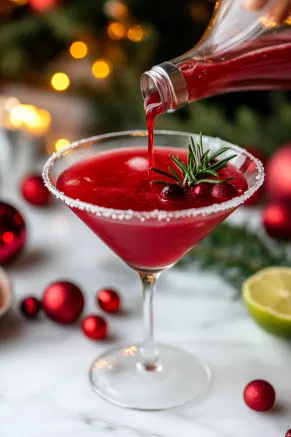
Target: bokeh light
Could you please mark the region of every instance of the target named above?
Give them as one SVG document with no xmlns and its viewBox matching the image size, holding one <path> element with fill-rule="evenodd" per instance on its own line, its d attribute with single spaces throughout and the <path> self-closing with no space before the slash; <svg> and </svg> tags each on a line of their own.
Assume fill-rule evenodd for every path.
<svg viewBox="0 0 291 437">
<path fill-rule="evenodd" d="M 70 47 L 70 53 L 73 58 L 77 59 L 81 59 L 85 57 L 87 55 L 88 51 L 87 45 L 84 42 L 80 41 L 75 41 Z"/>
<path fill-rule="evenodd" d="M 23 128 L 28 130 L 33 133 L 43 133 L 47 131 L 51 123 L 51 116 L 49 112 L 31 105 L 19 104 L 11 108 L 9 116 L 9 122 L 11 127 L 16 129 Z"/>
<path fill-rule="evenodd" d="M 114 0 L 109 0 L 105 3 L 104 8 L 104 10 L 107 15 L 113 18 L 118 19 L 123 18 L 128 15 L 128 9 L 127 5 L 126 5 L 121 2 Z"/>
<path fill-rule="evenodd" d="M 128 30 L 128 34 L 127 35 L 129 40 L 130 40 L 133 42 L 140 42 L 143 40 L 144 36 L 144 32 L 141 26 L 139 25 L 134 25 Z"/>
<path fill-rule="evenodd" d="M 111 67 L 108 61 L 100 59 L 95 62 L 92 67 L 92 72 L 95 77 L 99 79 L 103 79 L 107 77 L 110 73 L 111 71 Z"/>
<path fill-rule="evenodd" d="M 70 144 L 70 141 L 69 140 L 65 138 L 60 138 L 62 139 L 58 139 L 55 143 L 55 150 L 58 151 L 62 149 L 64 147 Z"/>
<path fill-rule="evenodd" d="M 59 72 L 54 74 L 51 80 L 51 84 L 54 89 L 58 91 L 65 91 L 70 85 L 70 80 L 67 74 Z"/>
<path fill-rule="evenodd" d="M 109 24 L 107 31 L 108 35 L 111 39 L 116 40 L 124 38 L 126 34 L 126 30 L 124 25 L 120 23 L 116 22 L 112 22 L 114 23 Z"/>
</svg>

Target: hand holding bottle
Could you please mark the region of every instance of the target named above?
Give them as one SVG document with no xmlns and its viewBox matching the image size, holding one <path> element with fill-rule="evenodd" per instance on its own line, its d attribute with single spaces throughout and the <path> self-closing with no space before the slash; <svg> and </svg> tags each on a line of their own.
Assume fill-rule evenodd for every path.
<svg viewBox="0 0 291 437">
<path fill-rule="evenodd" d="M 288 17 L 291 13 L 291 0 L 275 0 L 277 1 L 273 2 L 270 8 L 269 12 L 269 16 L 270 20 L 280 23 L 284 22 Z M 264 7 L 268 4 L 269 0 L 244 0 L 244 3 L 246 7 L 252 10 L 259 10 Z"/>
</svg>

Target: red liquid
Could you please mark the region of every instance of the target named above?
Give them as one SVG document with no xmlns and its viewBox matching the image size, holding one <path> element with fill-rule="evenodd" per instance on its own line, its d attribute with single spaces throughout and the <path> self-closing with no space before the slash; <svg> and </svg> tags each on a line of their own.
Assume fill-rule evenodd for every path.
<svg viewBox="0 0 291 437">
<path fill-rule="evenodd" d="M 185 199 L 174 202 L 164 200 L 161 196 L 162 186 L 158 185 L 152 186 L 148 180 L 148 169 L 147 150 L 143 148 L 129 149 L 118 149 L 98 154 L 94 157 L 74 165 L 62 173 L 57 182 L 57 188 L 71 198 L 76 199 L 100 206 L 117 209 L 140 211 L 151 211 L 156 209 L 172 211 L 211 205 L 214 201 L 210 195 L 199 201 L 192 201 Z M 234 211 L 232 210 L 216 213 L 203 217 L 188 217 L 176 219 L 159 221 L 155 218 L 150 218 L 143 221 L 137 218 L 121 221 L 99 216 L 73 208 L 74 212 L 118 255 L 131 266 L 146 269 L 156 269 L 168 267 L 178 261 L 197 243 L 206 236 L 222 221 Z M 187 151 L 173 148 L 156 148 L 155 153 L 156 166 L 165 171 L 170 163 L 169 153 L 179 156 L 186 161 Z M 247 184 L 242 174 L 230 165 L 219 175 L 224 178 L 232 176 L 234 185 L 243 192 L 247 189 Z"/>
<path fill-rule="evenodd" d="M 252 90 L 281 89 L 291 89 L 291 29 L 286 27 L 286 30 L 259 38 L 260 39 L 240 45 L 235 49 L 212 57 L 208 57 L 200 59 L 188 59 L 177 64 L 186 81 L 189 95 L 189 102 L 219 94 L 237 91 Z"/>
<path fill-rule="evenodd" d="M 148 133 L 148 157 L 149 169 L 155 166 L 154 145 L 154 126 L 155 118 L 160 114 L 164 112 L 163 106 L 160 100 L 160 97 L 158 93 L 155 93 L 146 98 L 145 101 L 144 106 L 146 114 L 146 118 Z M 151 178 L 150 171 L 149 172 L 149 178 Z"/>
</svg>

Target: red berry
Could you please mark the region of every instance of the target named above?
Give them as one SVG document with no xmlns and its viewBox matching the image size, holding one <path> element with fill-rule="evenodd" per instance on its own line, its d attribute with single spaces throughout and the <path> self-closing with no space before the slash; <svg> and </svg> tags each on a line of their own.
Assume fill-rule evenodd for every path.
<svg viewBox="0 0 291 437">
<path fill-rule="evenodd" d="M 89 338 L 95 340 L 103 339 L 106 335 L 107 331 L 107 324 L 105 320 L 101 317 L 96 315 L 89 315 L 83 320 L 82 325 L 82 329 L 85 335 Z"/>
<path fill-rule="evenodd" d="M 291 241 L 291 225 L 290 227 L 291 219 L 291 207 L 289 207 L 284 203 L 274 202 L 276 203 L 272 203 L 265 208 L 263 215 L 263 224 L 266 231 L 269 236 L 277 240 L 287 241 Z"/>
<path fill-rule="evenodd" d="M 202 197 L 206 196 L 210 193 L 211 187 L 211 185 L 206 183 L 202 183 L 198 185 L 193 187 L 189 187 L 187 190 L 187 197 L 191 200 L 195 200 Z"/>
<path fill-rule="evenodd" d="M 23 180 L 21 186 L 21 190 L 22 194 L 26 201 L 34 205 L 38 206 L 42 206 L 48 204 L 50 197 L 50 193 L 44 184 L 41 175 L 30 175 Z"/>
<path fill-rule="evenodd" d="M 285 437 L 291 437 L 291 429 L 289 429 L 286 433 Z"/>
<path fill-rule="evenodd" d="M 246 387 L 244 391 L 244 399 L 247 405 L 252 409 L 256 411 L 261 411 L 259 412 L 270 410 L 273 406 L 275 402 L 276 395 L 274 389 L 271 384 L 263 380 L 256 380 L 249 383 Z"/>
<path fill-rule="evenodd" d="M 222 202 L 230 200 L 238 195 L 238 192 L 236 188 L 232 185 L 228 183 L 222 183 L 218 184 L 215 184 L 212 188 L 211 193 L 213 197 L 214 197 L 216 201 Z"/>
<path fill-rule="evenodd" d="M 164 187 L 161 193 L 162 197 L 166 198 L 167 200 L 171 200 L 175 201 L 178 200 L 183 199 L 185 195 L 185 191 L 184 188 L 179 185 L 175 184 L 171 184 Z"/>
<path fill-rule="evenodd" d="M 33 297 L 28 297 L 24 299 L 23 299 L 20 305 L 20 309 L 23 315 L 28 318 L 32 319 L 37 317 L 41 308 L 41 304 L 40 302 L 37 298 Z"/>
<path fill-rule="evenodd" d="M 120 306 L 120 298 L 118 294 L 115 290 L 109 289 L 103 289 L 98 292 L 97 296 L 97 300 L 100 307 L 105 311 L 111 313 L 117 312 L 119 310 Z"/>
</svg>

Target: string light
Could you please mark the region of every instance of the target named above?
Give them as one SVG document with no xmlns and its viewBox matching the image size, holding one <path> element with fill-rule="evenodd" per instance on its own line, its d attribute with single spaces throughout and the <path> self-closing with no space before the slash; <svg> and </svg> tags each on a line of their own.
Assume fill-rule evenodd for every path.
<svg viewBox="0 0 291 437">
<path fill-rule="evenodd" d="M 59 72 L 61 73 L 55 73 L 52 78 L 51 80 L 51 84 L 54 89 L 58 91 L 65 91 L 70 85 L 70 80 L 67 74 L 63 73 Z"/>
<path fill-rule="evenodd" d="M 88 51 L 87 45 L 84 42 L 80 41 L 75 41 L 70 47 L 70 53 L 73 58 L 77 59 L 81 59 L 85 57 L 87 55 Z"/>
<path fill-rule="evenodd" d="M 43 133 L 47 131 L 51 123 L 51 116 L 49 112 L 31 105 L 19 104 L 11 108 L 9 116 L 9 122 L 11 127 L 17 129 L 22 128 L 34 133 L 38 134 Z"/>
<path fill-rule="evenodd" d="M 62 139 L 58 139 L 55 143 L 55 150 L 58 151 L 62 149 L 64 147 L 70 144 L 70 141 L 69 140 L 65 138 L 60 138 Z"/>
<path fill-rule="evenodd" d="M 129 40 L 130 40 L 133 42 L 140 42 L 143 40 L 144 36 L 144 32 L 141 26 L 139 25 L 134 25 L 128 30 L 128 34 L 127 35 Z"/>
<path fill-rule="evenodd" d="M 123 39 L 126 34 L 126 30 L 124 25 L 115 21 L 108 26 L 107 31 L 109 37 L 114 40 Z"/>
<path fill-rule="evenodd" d="M 111 67 L 108 61 L 100 59 L 95 62 L 92 67 L 92 72 L 95 77 L 99 79 L 103 79 L 107 77 L 109 75 L 111 71 Z"/>
</svg>

